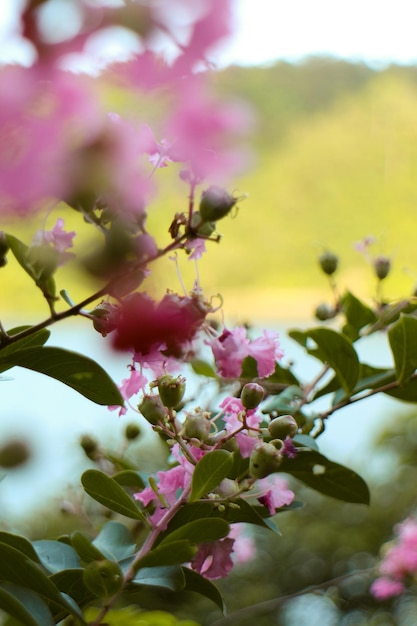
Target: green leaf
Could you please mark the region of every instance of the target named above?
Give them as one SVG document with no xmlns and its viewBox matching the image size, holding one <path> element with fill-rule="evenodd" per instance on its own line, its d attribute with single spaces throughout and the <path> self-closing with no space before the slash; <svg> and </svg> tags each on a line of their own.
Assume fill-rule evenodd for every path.
<svg viewBox="0 0 417 626">
<path fill-rule="evenodd" d="M 14 548 L 20 552 L 25 555 L 33 561 L 39 563 L 39 559 L 35 550 L 32 544 L 29 540 L 24 537 L 3 531 L 0 531 L 0 542 L 10 546 Z"/>
<path fill-rule="evenodd" d="M 280 468 L 280 471 L 287 472 L 317 491 L 324 494 L 346 502 L 369 504 L 370 497 L 369 490 L 364 480 L 352 470 L 331 461 L 316 451 L 307 450 L 299 450 L 297 456 L 293 459 L 285 458 Z"/>
<path fill-rule="evenodd" d="M 282 367 L 279 363 L 276 363 L 274 373 L 265 379 L 269 384 L 273 383 L 277 384 L 288 385 L 294 385 L 299 386 L 299 382 L 295 375 L 291 371 L 290 369 Z M 274 391 L 273 387 L 267 389 L 271 395 L 274 395 Z"/>
<path fill-rule="evenodd" d="M 191 561 L 195 554 L 196 548 L 187 540 L 184 539 L 170 542 L 163 545 L 160 545 L 149 552 L 135 565 L 135 569 L 144 567 L 167 566 L 182 564 Z"/>
<path fill-rule="evenodd" d="M 388 395 L 402 401 L 416 403 L 417 401 L 417 378 L 413 377 L 404 384 L 388 390 L 384 392 Z"/>
<path fill-rule="evenodd" d="M 394 360 L 397 377 L 400 384 L 406 383 L 417 368 L 417 318 L 402 314 L 397 322 L 389 329 L 388 333 L 389 341 Z"/>
<path fill-rule="evenodd" d="M 206 579 L 198 573 L 188 568 L 184 567 L 182 569 L 185 579 L 185 589 L 188 591 L 192 591 L 196 592 L 212 601 L 219 607 L 224 615 L 226 608 L 221 594 L 217 588 L 213 583 Z"/>
<path fill-rule="evenodd" d="M 123 405 L 124 401 L 116 385 L 102 367 L 92 360 L 82 355 L 59 348 L 53 347 L 34 347 L 15 352 L 3 357 L 0 352 L 0 369 L 5 366 L 9 368 L 15 366 L 23 367 L 49 376 L 69 386 L 95 403 L 102 405 Z"/>
<path fill-rule="evenodd" d="M 348 290 L 341 299 L 341 304 L 342 310 L 345 315 L 347 323 L 343 330 L 343 331 L 350 339 L 355 340 L 359 337 L 359 331 L 364 327 L 377 321 L 377 317 L 373 310 L 371 309 L 350 292 Z"/>
<path fill-rule="evenodd" d="M 37 276 L 35 270 L 32 266 L 29 260 L 29 247 L 18 239 L 12 235 L 6 234 L 7 242 L 13 254 L 18 262 L 21 266 L 32 279 L 36 282 L 38 277 Z"/>
<path fill-rule="evenodd" d="M 78 568 L 76 569 L 69 569 L 58 572 L 52 575 L 50 579 L 60 591 L 67 594 L 81 607 L 91 602 L 94 596 L 87 588 L 84 583 L 83 576 L 84 568 Z"/>
<path fill-rule="evenodd" d="M 92 543 L 99 549 L 101 553 L 105 555 L 107 559 L 117 561 L 133 555 L 135 551 L 135 543 L 133 539 L 131 531 L 124 525 L 115 521 L 109 521 L 104 525 L 99 533 Z"/>
<path fill-rule="evenodd" d="M 190 501 L 196 500 L 207 494 L 220 484 L 223 479 L 227 477 L 233 466 L 233 459 L 231 454 L 224 450 L 218 450 L 210 452 L 203 456 L 197 464 L 193 473 Z"/>
<path fill-rule="evenodd" d="M 276 411 L 279 414 L 293 414 L 298 408 L 300 401 L 305 400 L 305 395 L 303 391 L 299 386 L 291 385 L 280 393 L 271 397 L 262 407 L 262 413 L 269 414 Z"/>
<path fill-rule="evenodd" d="M 304 332 L 296 331 L 291 331 L 289 335 L 304 346 L 309 354 L 319 359 L 333 369 L 340 384 L 348 396 L 353 389 L 358 381 L 359 373 L 359 361 L 356 352 L 351 343 L 347 338 L 335 331 L 327 328 L 316 328 Z M 308 348 L 308 340 L 312 339 L 317 346 L 313 348 Z"/>
<path fill-rule="evenodd" d="M 185 578 L 183 570 L 180 566 L 169 566 L 165 567 L 143 567 L 137 572 L 132 582 L 139 585 L 152 586 L 164 588 L 174 591 L 180 591 L 184 589 L 185 585 Z"/>
<path fill-rule="evenodd" d="M 191 363 L 192 368 L 195 373 L 201 376 L 212 378 L 217 378 L 216 372 L 210 364 L 205 361 L 198 359 L 194 359 Z"/>
<path fill-rule="evenodd" d="M 165 545 L 184 539 L 188 540 L 191 544 L 198 544 L 204 542 L 216 541 L 228 535 L 230 528 L 229 524 L 221 518 L 211 517 L 209 523 L 206 518 L 192 521 L 171 532 L 165 533 L 159 545 Z"/>
<path fill-rule="evenodd" d="M 145 517 L 130 497 L 116 481 L 102 472 L 95 470 L 88 470 L 82 474 L 81 480 L 84 490 L 94 499 L 111 510 L 133 519 L 141 520 L 145 520 Z"/>
<path fill-rule="evenodd" d="M 251 356 L 248 356 L 243 359 L 241 373 L 240 377 L 244 379 L 253 379 L 258 377 L 258 367 L 257 362 L 255 358 Z"/>
<path fill-rule="evenodd" d="M 17 585 L 2 582 L 0 585 L 0 609 L 4 611 L 9 615 L 13 617 L 26 626 L 54 626 L 55 622 L 47 605 L 37 594 L 30 590 Z"/>
<path fill-rule="evenodd" d="M 117 483 L 123 487 L 127 487 L 135 489 L 139 491 L 145 488 L 145 483 L 138 471 L 131 469 L 127 469 L 119 472 L 113 475 L 112 477 Z"/>
<path fill-rule="evenodd" d="M 36 593 L 45 600 L 52 603 L 64 611 L 64 614 L 73 614 L 79 616 L 79 611 L 74 609 L 73 604 L 67 601 L 61 594 L 50 579 L 44 573 L 39 565 L 31 560 L 25 555 L 14 548 L 3 543 L 0 543 L 0 578 L 13 584 L 19 585 L 23 585 Z"/>
<path fill-rule="evenodd" d="M 33 542 L 33 546 L 42 564 L 49 572 L 54 573 L 62 570 L 76 568 L 80 567 L 80 561 L 77 552 L 70 546 L 59 541 L 49 540 L 39 540 Z"/>
</svg>

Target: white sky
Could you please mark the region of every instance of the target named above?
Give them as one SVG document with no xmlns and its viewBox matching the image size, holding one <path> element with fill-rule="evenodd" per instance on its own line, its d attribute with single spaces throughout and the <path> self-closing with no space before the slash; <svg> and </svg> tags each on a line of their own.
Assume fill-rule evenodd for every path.
<svg viewBox="0 0 417 626">
<path fill-rule="evenodd" d="M 417 62 L 417 0 L 338 0 L 235 0 L 237 28 L 233 41 L 223 48 L 219 60 L 222 66 L 230 63 L 253 64 L 264 64 L 279 59 L 294 60 L 310 54 L 328 54 L 377 64 L 391 62 L 408 63 Z M 5 25 L 22 0 L 0 0 L 0 59 L 19 58 L 24 52 L 5 39 Z"/>
</svg>

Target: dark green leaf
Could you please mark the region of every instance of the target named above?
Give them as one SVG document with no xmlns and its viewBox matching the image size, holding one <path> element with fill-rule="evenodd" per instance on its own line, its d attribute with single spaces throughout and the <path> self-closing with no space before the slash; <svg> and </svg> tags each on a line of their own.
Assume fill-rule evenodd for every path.
<svg viewBox="0 0 417 626">
<path fill-rule="evenodd" d="M 148 586 L 152 586 L 164 588 L 174 591 L 180 591 L 184 589 L 185 583 L 185 579 L 183 571 L 180 566 L 169 566 L 165 567 L 142 567 L 137 573 L 132 583 Z"/>
<path fill-rule="evenodd" d="M 278 415 L 287 414 L 293 414 L 298 408 L 300 401 L 305 400 L 305 395 L 303 391 L 299 386 L 291 385 L 280 393 L 271 397 L 262 407 L 262 413 L 269 414 L 275 411 Z"/>
<path fill-rule="evenodd" d="M 205 519 L 194 520 L 171 532 L 165 533 L 159 545 L 166 545 L 180 540 L 185 539 L 194 544 L 198 544 L 204 542 L 216 541 L 226 536 L 229 532 L 230 528 L 228 523 L 221 518 L 211 517 L 209 522 Z"/>
<path fill-rule="evenodd" d="M 196 572 L 188 568 L 184 567 L 182 568 L 185 579 L 185 589 L 188 591 L 194 591 L 209 599 L 217 605 L 224 615 L 226 608 L 222 597 L 216 586 L 211 582 Z"/>
<path fill-rule="evenodd" d="M 347 324 L 343 331 L 353 340 L 359 338 L 359 331 L 364 327 L 377 321 L 376 313 L 351 293 L 348 290 L 341 299 L 341 306 L 346 318 Z"/>
<path fill-rule="evenodd" d="M 270 384 L 292 385 L 299 386 L 299 381 L 289 368 L 284 368 L 278 363 L 276 363 L 274 373 L 264 380 Z M 273 396 L 275 392 L 273 387 L 269 388 L 268 386 L 268 390 Z"/>
<path fill-rule="evenodd" d="M 289 473 L 317 491 L 324 494 L 346 502 L 369 504 L 369 500 L 370 496 L 368 487 L 362 478 L 352 470 L 331 461 L 316 451 L 310 450 L 299 450 L 297 457 L 293 459 L 285 458 L 280 470 Z"/>
<path fill-rule="evenodd" d="M 116 385 L 102 367 L 93 360 L 81 355 L 57 347 L 34 347 L 15 352 L 4 357 L 0 355 L 0 369 L 5 366 L 9 368 L 13 366 L 18 366 L 33 370 L 51 377 L 71 387 L 92 401 L 102 405 L 122 405 L 124 401 Z"/>
<path fill-rule="evenodd" d="M 12 235 L 8 234 L 6 236 L 9 247 L 18 262 L 21 266 L 32 279 L 36 282 L 38 277 L 36 274 L 35 270 L 32 266 L 29 259 L 29 247 L 18 239 Z"/>
<path fill-rule="evenodd" d="M 80 607 L 84 606 L 92 600 L 94 596 L 86 587 L 83 580 L 83 568 L 77 569 L 69 569 L 58 572 L 50 577 L 50 579 L 60 591 L 67 594 L 74 599 L 74 600 Z"/>
<path fill-rule="evenodd" d="M 227 477 L 233 466 L 233 459 L 231 454 L 224 450 L 218 450 L 210 452 L 203 456 L 197 464 L 193 473 L 191 494 L 189 500 L 196 500 L 207 494 L 220 484 L 223 479 Z"/>
<path fill-rule="evenodd" d="M 397 322 L 389 329 L 388 334 L 391 350 L 393 354 L 396 372 L 399 383 L 403 384 L 408 381 L 411 376 L 417 368 L 417 318 L 402 314 Z"/>
<path fill-rule="evenodd" d="M 80 561 L 77 552 L 70 546 L 58 541 L 48 540 L 39 540 L 33 542 L 33 546 L 42 564 L 49 572 L 54 573 L 62 570 L 76 568 L 80 567 Z"/>
<path fill-rule="evenodd" d="M 111 510 L 130 518 L 144 520 L 145 518 L 143 514 L 129 496 L 116 481 L 102 472 L 95 470 L 87 470 L 81 477 L 82 484 L 86 492 L 97 501 Z"/>
<path fill-rule="evenodd" d="M 404 384 L 400 386 L 395 387 L 384 392 L 388 395 L 402 401 L 416 403 L 417 401 L 417 378 L 413 377 Z"/>
<path fill-rule="evenodd" d="M 359 373 L 359 361 L 356 353 L 350 341 L 344 336 L 335 331 L 328 328 L 316 328 L 304 332 L 298 331 L 292 331 L 288 334 L 304 346 L 309 354 L 319 359 L 334 370 L 340 384 L 348 396 L 353 389 L 358 381 Z M 314 341 L 316 347 L 309 348 L 308 343 L 310 339 Z"/>
<path fill-rule="evenodd" d="M 166 543 L 155 548 L 140 559 L 136 565 L 136 568 L 163 566 L 168 566 L 186 563 L 192 560 L 196 552 L 196 548 L 189 541 L 184 539 Z"/>
<path fill-rule="evenodd" d="M 124 487 L 129 487 L 137 490 L 141 490 L 145 487 L 145 483 L 137 470 L 127 469 L 114 474 L 113 474 L 112 478 L 120 485 Z"/>
<path fill-rule="evenodd" d="M 14 548 L 0 542 L 0 578 L 13 584 L 19 585 L 23 585 L 36 593 L 42 598 L 51 603 L 64 610 L 65 615 L 69 613 L 78 615 L 78 611 L 76 612 L 73 605 L 66 600 L 61 594 L 50 579 L 46 576 L 39 565 L 35 563 L 25 555 Z"/>
<path fill-rule="evenodd" d="M 2 582 L 0 585 L 0 609 L 16 619 L 22 624 L 26 626 L 54 626 L 55 622 L 47 605 L 37 594 L 30 590 L 20 586 Z"/>
<path fill-rule="evenodd" d="M 19 535 L 17 535 L 3 531 L 0 531 L 0 542 L 8 545 L 14 548 L 22 553 L 28 557 L 35 562 L 40 563 L 36 552 L 31 542 L 27 539 Z"/>
<path fill-rule="evenodd" d="M 135 543 L 133 539 L 131 531 L 124 525 L 115 521 L 108 521 L 102 528 L 98 536 L 94 539 L 93 543 L 107 559 L 118 561 L 134 554 L 135 548 Z"/>
<path fill-rule="evenodd" d="M 241 378 L 246 379 L 253 379 L 258 377 L 258 371 L 257 362 L 255 358 L 251 356 L 248 356 L 243 359 L 241 373 Z"/>
</svg>

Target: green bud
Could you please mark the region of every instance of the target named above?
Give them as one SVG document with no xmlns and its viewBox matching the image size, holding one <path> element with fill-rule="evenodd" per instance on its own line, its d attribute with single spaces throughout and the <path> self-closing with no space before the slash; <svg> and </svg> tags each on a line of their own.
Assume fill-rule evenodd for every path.
<svg viewBox="0 0 417 626">
<path fill-rule="evenodd" d="M 256 479 L 265 477 L 277 471 L 282 463 L 283 458 L 279 451 L 271 443 L 259 442 L 254 448 L 251 454 L 249 469 L 251 475 Z"/>
<path fill-rule="evenodd" d="M 324 273 L 330 276 L 335 272 L 338 266 L 338 257 L 333 253 L 329 251 L 326 251 L 320 255 L 319 259 L 319 263 Z"/>
<path fill-rule="evenodd" d="M 282 415 L 272 420 L 268 426 L 269 433 L 273 439 L 277 439 L 284 440 L 288 436 L 292 438 L 297 434 L 298 430 L 298 425 L 296 421 L 293 416 L 289 415 Z"/>
<path fill-rule="evenodd" d="M 391 267 L 391 262 L 389 258 L 383 256 L 379 256 L 374 259 L 373 263 L 375 272 L 378 278 L 381 280 L 385 279 L 388 275 L 390 271 Z"/>
<path fill-rule="evenodd" d="M 83 435 L 80 440 L 80 444 L 84 451 L 87 457 L 92 460 L 96 460 L 96 454 L 99 448 L 97 441 L 89 435 Z"/>
<path fill-rule="evenodd" d="M 195 211 L 192 216 L 191 221 L 191 228 L 196 230 L 196 234 L 203 237 L 210 237 L 215 230 L 216 227 L 214 222 L 207 221 L 203 221 L 203 220 L 199 211 Z"/>
<path fill-rule="evenodd" d="M 235 205 L 238 200 L 232 196 L 222 188 L 213 185 L 203 192 L 200 201 L 199 211 L 203 222 L 215 222 L 227 215 Z"/>
<path fill-rule="evenodd" d="M 155 426 L 160 422 L 163 422 L 167 414 L 165 406 L 163 405 L 159 395 L 145 395 L 142 401 L 138 406 L 138 409 L 149 423 Z"/>
<path fill-rule="evenodd" d="M 175 408 L 180 404 L 185 392 L 185 378 L 181 376 L 175 378 L 170 375 L 165 375 L 160 378 L 157 385 L 161 401 L 164 406 L 168 408 Z"/>
<path fill-rule="evenodd" d="M 22 465 L 28 461 L 31 455 L 31 452 L 26 442 L 22 440 L 16 439 L 15 440 L 11 440 L 4 444 L 0 449 L 0 467 L 10 469 L 18 467 Z"/>
<path fill-rule="evenodd" d="M 318 320 L 323 321 L 325 321 L 331 319 L 335 317 L 335 309 L 326 303 L 322 303 L 317 306 L 317 307 L 315 311 L 315 316 Z"/>
<path fill-rule="evenodd" d="M 197 409 L 195 413 L 188 413 L 183 426 L 185 436 L 190 439 L 194 438 L 204 442 L 208 441 L 212 425 L 209 419 L 209 413 Z"/>
<path fill-rule="evenodd" d="M 120 591 L 123 585 L 123 574 L 117 562 L 106 560 L 100 561 L 93 561 L 87 564 L 83 572 L 83 581 L 88 589 L 96 596 L 103 598 L 108 598 Z"/>
<path fill-rule="evenodd" d="M 243 388 L 241 394 L 241 401 L 245 409 L 253 409 L 257 407 L 263 399 L 265 394 L 264 390 L 262 386 L 256 383 L 247 383 Z"/>
<path fill-rule="evenodd" d="M 127 440 L 131 441 L 136 439 L 140 436 L 141 432 L 140 428 L 137 424 L 131 423 L 126 426 L 125 432 L 125 436 Z"/>
<path fill-rule="evenodd" d="M 240 490 L 238 483 L 234 480 L 228 478 L 224 478 L 215 490 L 216 494 L 223 498 L 228 498 L 236 496 Z"/>
</svg>

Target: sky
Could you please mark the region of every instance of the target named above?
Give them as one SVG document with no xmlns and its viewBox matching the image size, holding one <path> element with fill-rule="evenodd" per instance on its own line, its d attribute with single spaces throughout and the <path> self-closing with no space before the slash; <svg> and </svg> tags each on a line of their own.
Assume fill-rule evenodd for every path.
<svg viewBox="0 0 417 626">
<path fill-rule="evenodd" d="M 417 43 L 415 34 L 417 19 L 417 0 L 296 0 L 235 0 L 236 34 L 213 58 L 221 67 L 233 63 L 248 65 L 268 64 L 278 60 L 298 60 L 308 55 L 327 54 L 343 58 L 366 62 L 375 66 L 393 62 L 402 63 L 417 63 Z M 5 39 L 5 34 L 14 9 L 22 0 L 0 0 L 0 58 L 24 57 L 25 51 Z"/>
</svg>

